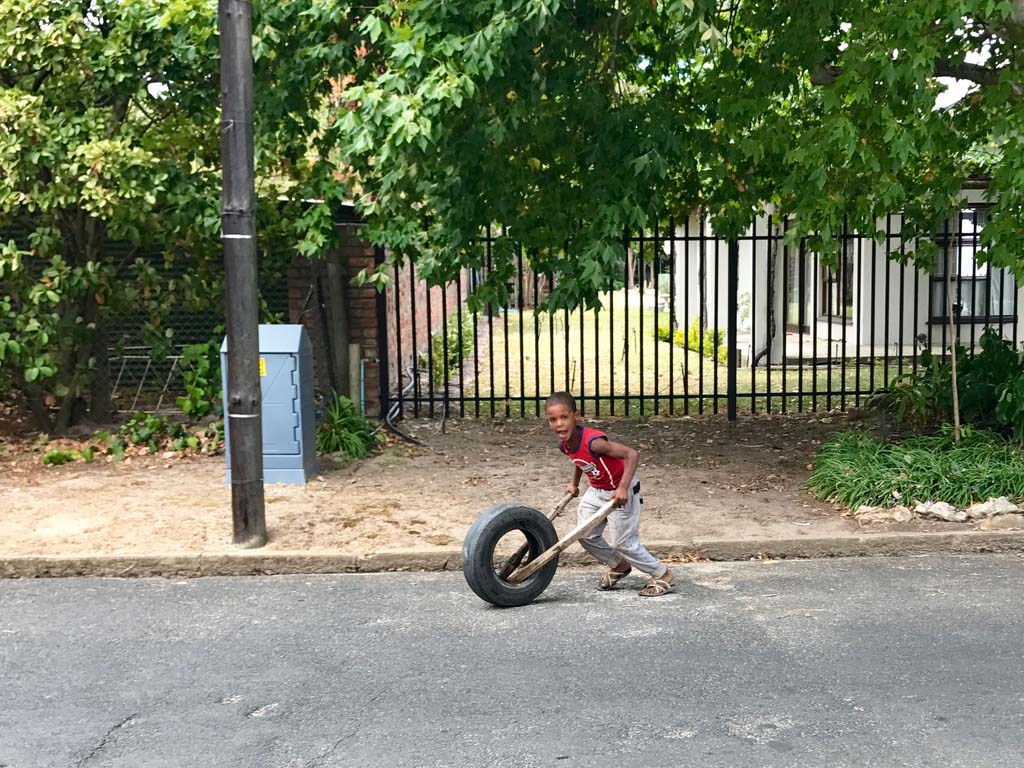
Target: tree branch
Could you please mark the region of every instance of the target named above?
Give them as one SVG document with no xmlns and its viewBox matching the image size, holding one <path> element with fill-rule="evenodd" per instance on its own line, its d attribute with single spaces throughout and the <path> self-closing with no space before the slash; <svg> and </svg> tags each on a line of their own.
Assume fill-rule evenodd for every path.
<svg viewBox="0 0 1024 768">
<path fill-rule="evenodd" d="M 131 97 L 125 94 L 119 94 L 114 97 L 111 107 L 111 115 L 112 121 L 108 131 L 108 137 L 113 137 L 117 130 L 124 121 L 127 116 L 129 107 L 131 101 Z"/>
<path fill-rule="evenodd" d="M 32 92 L 36 94 L 50 73 L 50 69 L 42 69 L 36 73 L 33 83 Z"/>
<path fill-rule="evenodd" d="M 622 17 L 622 12 L 620 3 L 616 2 L 615 9 L 615 13 L 613 18 L 609 35 L 610 43 L 610 52 L 608 58 L 603 65 L 598 75 L 603 76 L 608 72 L 614 77 L 617 65 L 617 52 L 619 33 L 619 27 Z"/>
<path fill-rule="evenodd" d="M 127 115 L 130 101 L 130 96 L 122 94 L 115 97 L 112 107 L 112 113 L 115 124 L 119 125 L 124 120 Z"/>
<path fill-rule="evenodd" d="M 822 86 L 829 86 L 834 84 L 841 73 L 841 69 L 833 65 L 827 64 L 821 64 L 816 70 L 812 72 L 810 77 L 812 84 Z"/>
<path fill-rule="evenodd" d="M 1000 72 L 980 65 L 963 62 L 953 62 L 941 60 L 935 62 L 935 77 L 951 77 L 974 82 L 980 85 L 995 85 L 999 83 L 1000 77 Z"/>
<path fill-rule="evenodd" d="M 944 60 L 937 60 L 934 65 L 933 76 L 938 77 L 950 77 L 969 81 L 982 85 L 997 85 L 1000 81 L 1000 71 L 980 65 L 963 62 L 955 62 Z M 842 73 L 841 68 L 830 64 L 823 64 L 811 73 L 811 81 L 813 85 L 826 86 L 833 85 Z"/>
<path fill-rule="evenodd" d="M 731 42 L 732 38 L 732 34 L 739 9 L 741 4 L 741 0 L 737 0 L 736 2 L 729 11 L 729 18 L 728 27 L 726 32 L 726 36 Z"/>
<path fill-rule="evenodd" d="M 982 43 L 1003 42 L 1013 42 L 1019 38 L 1019 28 L 1014 28 L 1012 20 L 1007 20 L 998 24 L 993 23 L 977 17 L 971 16 L 970 18 L 977 29 L 983 33 Z"/>
</svg>

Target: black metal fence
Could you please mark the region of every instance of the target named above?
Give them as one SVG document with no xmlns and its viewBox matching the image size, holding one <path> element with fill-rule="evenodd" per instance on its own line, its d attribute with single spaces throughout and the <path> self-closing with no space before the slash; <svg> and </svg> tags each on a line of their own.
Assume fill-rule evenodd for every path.
<svg viewBox="0 0 1024 768">
<path fill-rule="evenodd" d="M 1018 288 L 1011 273 L 982 263 L 978 234 L 986 215 L 985 205 L 973 204 L 934 233 L 939 254 L 931 271 L 888 257 L 893 252 L 911 256 L 921 241 L 901 239 L 901 218 L 895 214 L 879 222 L 878 239 L 843 230 L 834 261 L 808 251 L 805 243 L 786 244 L 786 223 L 763 216 L 743 236 L 729 242 L 719 238 L 696 216 L 624 236 L 627 258 L 621 275 L 609 283 L 596 310 L 535 312 L 551 283 L 547 276 L 534 272 L 520 248 L 508 305 L 470 313 L 464 303 L 480 283 L 486 270 L 469 270 L 448 287 L 428 289 L 416 277 L 414 264 L 397 269 L 387 296 L 387 390 L 392 405 L 408 416 L 540 416 L 547 394 L 562 389 L 572 392 L 588 415 L 665 414 L 814 411 L 855 406 L 902 375 L 918 369 L 923 350 L 946 356 L 953 337 L 966 346 L 975 347 L 985 327 L 995 327 L 1016 346 L 1018 339 Z M 493 236 L 485 239 L 489 259 Z"/>
</svg>

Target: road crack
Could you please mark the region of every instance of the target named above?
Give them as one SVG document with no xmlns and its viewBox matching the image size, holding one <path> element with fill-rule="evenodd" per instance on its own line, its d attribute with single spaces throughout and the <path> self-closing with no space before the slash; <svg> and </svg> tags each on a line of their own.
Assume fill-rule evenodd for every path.
<svg viewBox="0 0 1024 768">
<path fill-rule="evenodd" d="M 132 724 L 138 716 L 139 713 L 133 713 L 128 716 L 118 723 L 108 729 L 99 742 L 89 753 L 76 762 L 76 768 L 81 768 L 89 761 L 101 752 L 107 745 L 116 732 Z"/>
<path fill-rule="evenodd" d="M 384 691 L 382 689 L 365 702 L 356 718 L 356 726 L 351 732 L 344 735 L 335 741 L 332 745 L 310 760 L 305 764 L 303 768 L 319 768 L 325 764 L 324 762 L 332 756 L 340 746 L 357 735 L 361 727 L 361 721 L 369 707 L 383 695 Z"/>
<path fill-rule="evenodd" d="M 334 753 L 342 744 L 355 736 L 358 733 L 359 727 L 358 725 L 352 732 L 345 735 L 338 739 L 329 747 L 305 764 L 304 768 L 318 768 L 324 764 L 324 761 L 331 757 Z"/>
</svg>

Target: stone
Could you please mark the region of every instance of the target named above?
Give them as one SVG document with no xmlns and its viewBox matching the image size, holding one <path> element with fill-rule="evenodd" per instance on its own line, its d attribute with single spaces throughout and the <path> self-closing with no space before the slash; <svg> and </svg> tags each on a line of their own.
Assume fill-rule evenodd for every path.
<svg viewBox="0 0 1024 768">
<path fill-rule="evenodd" d="M 985 519 L 979 524 L 979 529 L 984 530 L 999 530 L 1024 529 L 1024 514 L 1015 513 L 992 516 Z"/>
<path fill-rule="evenodd" d="M 923 516 L 936 518 L 950 522 L 964 522 L 967 518 L 966 512 L 958 510 L 954 507 L 946 502 L 941 501 L 935 502 L 931 501 L 916 505 L 915 512 Z"/>
<path fill-rule="evenodd" d="M 910 522 L 913 518 L 913 512 L 906 506 L 900 505 L 892 508 L 893 518 L 894 522 Z"/>
<path fill-rule="evenodd" d="M 980 502 L 973 505 L 965 510 L 969 519 L 978 519 L 1019 512 L 1020 508 L 1006 497 L 1002 496 L 995 498 L 991 498 L 984 502 Z"/>
<path fill-rule="evenodd" d="M 862 505 L 854 513 L 855 518 L 861 523 L 896 523 L 909 522 L 913 517 L 912 513 L 906 506 L 898 506 L 890 508 L 884 507 L 874 507 L 866 505 Z"/>
</svg>

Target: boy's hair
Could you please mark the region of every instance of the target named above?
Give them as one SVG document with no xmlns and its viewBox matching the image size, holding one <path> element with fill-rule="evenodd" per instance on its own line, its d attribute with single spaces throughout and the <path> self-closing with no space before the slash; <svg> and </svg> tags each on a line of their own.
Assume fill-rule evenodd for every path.
<svg viewBox="0 0 1024 768">
<path fill-rule="evenodd" d="M 566 405 L 571 411 L 576 412 L 577 408 L 575 399 L 570 393 L 563 391 L 559 391 L 551 394 L 547 399 L 545 403 L 545 409 L 554 405 Z"/>
</svg>

